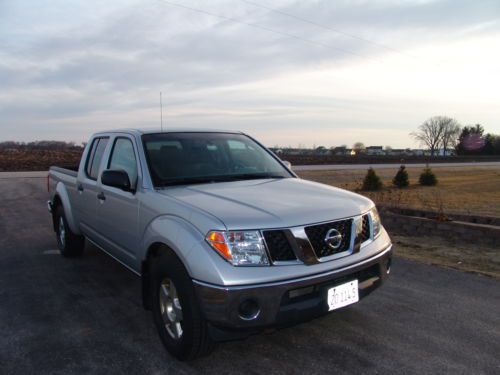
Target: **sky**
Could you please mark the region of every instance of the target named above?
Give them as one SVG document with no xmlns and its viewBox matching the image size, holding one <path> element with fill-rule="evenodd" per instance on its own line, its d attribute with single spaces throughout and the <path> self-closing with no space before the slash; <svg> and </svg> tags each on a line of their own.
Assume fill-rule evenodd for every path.
<svg viewBox="0 0 500 375">
<path fill-rule="evenodd" d="M 500 134 L 500 1 L 430 0 L 361 0 L 345 1 L 323 0 L 294 1 L 290 0 L 194 0 L 46 1 L 0 0 L 0 140 L 31 141 L 45 139 L 83 142 L 95 131 L 119 128 L 160 128 L 160 95 L 162 91 L 164 128 L 212 128 L 245 131 L 268 146 L 301 147 L 351 145 L 359 140 L 365 144 L 398 147 L 418 147 L 408 134 L 433 115 L 451 116 L 464 125 L 479 123 L 489 132 Z"/>
</svg>

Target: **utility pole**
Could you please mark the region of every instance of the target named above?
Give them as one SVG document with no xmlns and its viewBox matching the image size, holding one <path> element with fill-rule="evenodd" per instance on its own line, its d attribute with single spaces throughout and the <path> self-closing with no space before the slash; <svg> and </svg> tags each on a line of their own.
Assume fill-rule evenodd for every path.
<svg viewBox="0 0 500 375">
<path fill-rule="evenodd" d="M 160 90 L 160 114 L 161 128 L 161 132 L 163 132 L 163 127 L 162 110 L 162 93 Z"/>
</svg>

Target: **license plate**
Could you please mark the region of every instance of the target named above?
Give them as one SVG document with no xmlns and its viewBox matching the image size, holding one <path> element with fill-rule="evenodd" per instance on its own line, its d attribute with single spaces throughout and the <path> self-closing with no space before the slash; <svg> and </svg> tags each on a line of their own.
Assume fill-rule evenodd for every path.
<svg viewBox="0 0 500 375">
<path fill-rule="evenodd" d="M 354 280 L 328 289 L 327 302 L 329 307 L 329 311 L 336 309 L 355 303 L 359 301 L 358 286 L 358 280 Z"/>
</svg>

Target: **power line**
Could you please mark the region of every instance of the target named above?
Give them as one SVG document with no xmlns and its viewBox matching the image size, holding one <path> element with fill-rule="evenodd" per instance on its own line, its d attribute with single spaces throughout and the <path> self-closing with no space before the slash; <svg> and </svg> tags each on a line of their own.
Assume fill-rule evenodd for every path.
<svg viewBox="0 0 500 375">
<path fill-rule="evenodd" d="M 344 31 L 327 26 L 286 12 L 247 0 L 239 0 L 245 3 L 285 16 L 314 26 L 320 28 L 355 39 L 359 40 L 372 45 L 400 54 L 414 58 L 415 56 L 410 55 L 405 52 L 383 44 L 352 34 L 344 32 Z"/>
<path fill-rule="evenodd" d="M 157 0 L 168 5 L 178 7 L 195 12 L 208 15 L 214 17 L 235 23 L 242 24 L 251 27 L 298 40 L 313 45 L 328 49 L 333 49 L 339 51 L 343 53 L 352 55 L 366 59 L 374 61 L 380 61 L 373 58 L 369 58 L 361 54 L 348 50 L 336 47 L 323 43 L 308 39 L 292 34 L 273 29 L 267 27 L 252 23 L 246 22 L 236 18 L 224 16 L 201 9 L 192 7 L 177 3 L 165 0 Z"/>
</svg>

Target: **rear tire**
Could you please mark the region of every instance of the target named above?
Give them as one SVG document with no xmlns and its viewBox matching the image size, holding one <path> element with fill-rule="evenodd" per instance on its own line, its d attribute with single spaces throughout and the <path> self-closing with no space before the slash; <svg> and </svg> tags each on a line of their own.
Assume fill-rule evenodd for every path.
<svg viewBox="0 0 500 375">
<path fill-rule="evenodd" d="M 66 257 L 74 257 L 81 256 L 83 252 L 85 244 L 85 237 L 77 235 L 72 232 L 68 224 L 62 205 L 58 205 L 56 209 L 55 216 L 55 224 L 57 241 L 58 247 L 62 255 Z"/>
<path fill-rule="evenodd" d="M 214 349 L 215 345 L 208 332 L 208 324 L 201 311 L 195 293 L 193 283 L 182 263 L 170 249 L 165 249 L 159 253 L 161 254 L 150 259 L 150 294 L 153 319 L 163 343 L 168 352 L 179 360 L 190 360 L 207 355 Z"/>
</svg>

